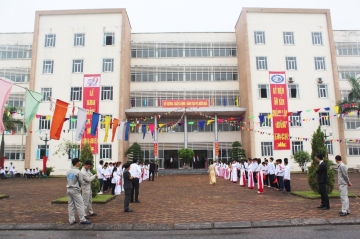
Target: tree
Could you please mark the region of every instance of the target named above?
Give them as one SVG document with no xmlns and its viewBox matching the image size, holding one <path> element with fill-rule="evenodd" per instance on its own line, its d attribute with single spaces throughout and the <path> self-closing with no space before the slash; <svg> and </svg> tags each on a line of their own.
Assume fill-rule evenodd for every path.
<svg viewBox="0 0 360 239">
<path fill-rule="evenodd" d="M 236 141 L 232 144 L 231 157 L 233 160 L 237 160 L 246 158 L 245 150 L 242 147 L 241 143 L 238 141 Z"/>
<path fill-rule="evenodd" d="M 193 150 L 188 148 L 183 148 L 178 151 L 180 158 L 182 158 L 182 159 L 185 163 L 190 164 L 191 160 L 194 155 L 195 154 Z"/>
<path fill-rule="evenodd" d="M 326 187 L 328 193 L 331 193 L 334 188 L 335 178 L 335 172 L 331 168 L 332 163 L 331 162 L 327 157 L 327 149 L 325 145 L 324 137 L 324 133 L 321 130 L 320 125 L 317 130 L 314 133 L 312 137 L 311 144 L 312 150 L 311 154 L 311 158 L 312 162 L 310 167 L 308 169 L 308 182 L 311 189 L 316 193 L 320 193 L 318 183 L 318 177 L 316 173 L 316 171 L 318 168 L 318 164 L 319 164 L 316 159 L 316 155 L 321 153 L 324 157 L 323 159 L 326 164 L 327 168 L 327 183 Z"/>
<path fill-rule="evenodd" d="M 304 166 L 309 162 L 311 162 L 310 156 L 308 152 L 306 151 L 297 151 L 293 156 L 295 162 L 298 163 L 299 167 L 301 167 L 304 172 L 303 167 Z"/>
<path fill-rule="evenodd" d="M 17 125 L 24 126 L 24 122 L 22 120 L 13 118 L 11 111 L 12 112 L 16 112 L 19 110 L 15 107 L 11 106 L 6 106 L 4 110 L 3 116 L 3 122 L 5 130 L 6 131 L 14 131 Z M 4 133 L 3 131 L 2 136 L 0 152 L 0 157 L 1 159 L 4 155 L 5 157 L 5 146 Z"/>
<path fill-rule="evenodd" d="M 95 175 L 97 173 L 94 169 L 94 157 L 91 151 L 91 147 L 90 144 L 86 143 L 82 148 L 80 154 L 80 159 L 81 165 L 85 165 L 84 164 L 87 160 L 91 160 L 92 161 L 92 165 L 90 169 L 91 173 Z M 96 178 L 91 182 L 92 196 L 95 197 L 99 191 L 100 187 L 100 183 L 98 179 Z M 81 167 L 80 165 L 79 170 L 81 170 L 82 166 Z"/>
<path fill-rule="evenodd" d="M 357 117 L 360 118 L 360 81 L 353 77 L 348 77 L 348 81 L 351 87 L 351 90 L 348 96 L 348 99 L 339 101 L 337 105 L 340 107 L 340 112 L 343 113 L 347 113 L 355 111 L 356 112 L 357 110 Z"/>
<path fill-rule="evenodd" d="M 134 158 L 138 159 L 138 161 L 142 161 L 143 157 L 143 154 L 141 150 L 141 146 L 136 142 L 134 142 L 128 149 L 125 153 L 126 156 L 131 156 L 128 158 L 132 160 Z"/>
<path fill-rule="evenodd" d="M 68 158 L 71 159 L 77 157 L 76 155 L 80 154 L 79 153 L 80 146 L 77 142 L 73 143 L 72 141 L 65 139 L 62 140 L 65 142 L 63 142 L 58 145 L 56 151 L 52 154 L 62 156 L 68 155 Z"/>
</svg>

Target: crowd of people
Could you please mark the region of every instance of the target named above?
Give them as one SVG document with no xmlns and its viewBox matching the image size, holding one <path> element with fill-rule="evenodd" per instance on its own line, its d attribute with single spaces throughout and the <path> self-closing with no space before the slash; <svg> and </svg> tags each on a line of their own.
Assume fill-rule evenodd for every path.
<svg viewBox="0 0 360 239">
<path fill-rule="evenodd" d="M 216 185 L 216 177 L 222 178 L 230 181 L 234 183 L 239 183 L 240 186 L 247 187 L 252 190 L 256 186 L 258 190 L 258 193 L 263 193 L 265 186 L 288 194 L 291 190 L 290 179 L 290 167 L 288 163 L 288 159 L 284 157 L 284 165 L 282 159 L 277 159 L 274 164 L 274 160 L 271 156 L 269 160 L 265 158 L 262 162 L 260 158 L 249 159 L 237 161 L 237 159 L 230 163 L 216 161 L 210 165 L 209 169 L 210 177 L 210 184 Z"/>
<path fill-rule="evenodd" d="M 15 168 L 15 166 L 13 166 L 12 161 L 9 166 L 4 168 L 0 167 L 0 179 L 7 179 L 7 177 L 13 178 L 17 177 L 20 178 L 21 176 L 21 175 Z M 25 177 L 26 170 L 25 168 L 24 177 Z M 33 170 L 31 175 L 34 173 Z M 36 169 L 32 169 L 34 170 Z"/>
</svg>

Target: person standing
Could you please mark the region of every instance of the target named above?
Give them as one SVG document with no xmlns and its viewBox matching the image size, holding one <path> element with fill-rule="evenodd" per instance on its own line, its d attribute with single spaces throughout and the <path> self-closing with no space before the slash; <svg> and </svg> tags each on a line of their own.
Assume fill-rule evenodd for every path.
<svg viewBox="0 0 360 239">
<path fill-rule="evenodd" d="M 327 180 L 327 167 L 324 161 L 323 160 L 323 156 L 322 154 L 318 154 L 316 157 L 316 158 L 319 163 L 318 169 L 317 169 L 316 173 L 318 176 L 318 183 L 321 196 L 321 205 L 317 208 L 319 208 L 322 210 L 328 210 L 330 209 L 330 205 L 328 196 L 326 188 Z"/>
<path fill-rule="evenodd" d="M 9 168 L 10 178 L 14 178 L 14 167 L 12 162 L 11 161 Z"/>
<path fill-rule="evenodd" d="M 275 166 L 273 161 L 273 157 L 270 157 L 270 161 L 268 165 L 268 173 L 269 179 L 270 183 L 269 181 L 269 186 L 267 187 L 271 187 L 275 188 L 276 187 L 274 183 L 275 177 Z"/>
<path fill-rule="evenodd" d="M 102 188 L 103 186 L 103 180 L 102 169 L 104 161 L 102 160 L 100 160 L 100 162 L 98 166 L 97 167 L 97 174 L 99 182 L 100 182 L 100 186 L 98 194 L 101 194 L 99 195 L 103 194 Z"/>
<path fill-rule="evenodd" d="M 157 161 L 155 164 L 155 176 L 158 177 L 158 169 L 159 167 Z"/>
<path fill-rule="evenodd" d="M 284 186 L 285 188 L 284 193 L 287 194 L 291 191 L 290 176 L 290 167 L 288 163 L 288 159 L 286 158 L 284 158 L 285 169 L 284 170 Z"/>
<path fill-rule="evenodd" d="M 132 180 L 134 179 L 130 173 L 129 171 L 131 167 L 129 163 L 125 163 L 123 167 L 124 167 L 123 175 L 124 181 L 125 198 L 124 199 L 124 212 L 132 212 L 132 211 L 129 207 L 129 205 L 131 198 L 133 194 L 133 185 Z"/>
<path fill-rule="evenodd" d="M 192 160 L 193 168 L 194 169 L 196 169 L 196 159 L 194 155 Z"/>
<path fill-rule="evenodd" d="M 92 162 L 91 160 L 87 160 L 81 171 L 82 175 L 83 182 L 81 186 L 82 186 L 82 195 L 84 203 L 85 216 L 88 212 L 88 216 L 96 216 L 97 214 L 93 212 L 92 205 L 92 194 L 91 183 L 97 176 L 98 175 L 93 175 L 90 170 L 91 166 L 92 166 Z"/>
<path fill-rule="evenodd" d="M 170 160 L 170 168 L 173 168 L 173 157 L 171 155 Z"/>
<path fill-rule="evenodd" d="M 340 216 L 345 216 L 350 213 L 349 207 L 348 190 L 348 186 L 352 186 L 351 182 L 349 180 L 348 173 L 348 169 L 346 165 L 342 162 L 342 159 L 340 155 L 335 156 L 336 163 L 338 164 L 338 180 L 340 196 L 342 207 L 340 214 Z"/>
<path fill-rule="evenodd" d="M 131 198 L 130 202 L 140 203 L 139 199 L 138 201 L 139 189 L 139 180 L 141 176 L 141 169 L 139 165 L 138 164 L 138 160 L 136 159 L 134 159 L 132 164 L 130 165 L 130 169 L 129 171 L 132 177 L 133 177 L 131 181 L 132 181 L 132 186 L 133 184 Z M 135 195 L 135 201 L 134 198 L 134 193 Z M 125 184 L 125 180 L 124 178 L 124 182 Z"/>
<path fill-rule="evenodd" d="M 209 176 L 209 184 L 214 185 L 216 184 L 215 169 L 215 167 L 213 163 L 211 162 L 210 161 L 210 166 L 208 170 Z"/>
<path fill-rule="evenodd" d="M 197 154 L 196 163 L 196 168 L 199 169 L 200 167 L 200 162 L 199 157 Z"/>
<path fill-rule="evenodd" d="M 84 202 L 80 192 L 81 188 L 82 180 L 82 176 L 78 168 L 80 164 L 80 160 L 78 158 L 74 158 L 73 160 L 72 158 L 72 165 L 71 169 L 67 172 L 66 176 L 67 180 L 67 184 L 68 206 L 69 219 L 70 225 L 77 223 L 75 219 L 75 208 L 77 209 L 78 215 L 80 219 L 81 224 L 91 224 L 91 222 L 85 219 Z"/>
<path fill-rule="evenodd" d="M 152 161 L 151 161 L 149 169 L 149 181 L 154 181 L 155 172 L 155 168 L 156 166 L 154 162 Z"/>
<path fill-rule="evenodd" d="M 280 191 L 283 191 L 284 189 L 284 175 L 285 167 L 282 163 L 282 159 L 277 159 L 276 161 L 277 165 L 276 170 L 276 175 L 278 183 L 278 187 L 280 187 L 276 190 Z"/>
</svg>

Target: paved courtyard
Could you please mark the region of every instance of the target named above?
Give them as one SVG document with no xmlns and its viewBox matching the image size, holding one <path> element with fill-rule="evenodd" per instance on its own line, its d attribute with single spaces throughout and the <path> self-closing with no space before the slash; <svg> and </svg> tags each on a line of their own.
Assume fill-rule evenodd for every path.
<svg viewBox="0 0 360 239">
<path fill-rule="evenodd" d="M 320 204 L 320 200 L 310 200 L 284 194 L 275 190 L 266 188 L 264 194 L 257 194 L 257 190 L 251 190 L 225 180 L 218 178 L 216 186 L 208 185 L 208 175 L 172 175 L 156 177 L 154 182 L 144 181 L 140 186 L 140 204 L 131 204 L 134 213 L 123 213 L 123 206 L 124 194 L 120 195 L 110 202 L 103 205 L 95 204 L 93 207 L 98 216 L 92 218 L 92 222 L 113 224 L 118 223 L 164 224 L 185 223 L 220 222 L 243 221 L 274 220 L 297 218 L 331 218 L 338 217 L 338 213 L 341 207 L 339 199 L 330 199 L 331 211 L 322 211 L 316 208 Z M 1 215 L 0 223 L 68 223 L 67 205 L 53 205 L 50 201 L 66 195 L 66 178 L 56 178 L 27 180 L 22 179 L 14 179 L 0 180 L 0 194 L 9 194 L 9 198 L 0 200 Z M 306 174 L 292 174 L 292 190 L 309 190 Z M 350 192 L 360 195 L 360 173 L 350 173 L 349 175 L 354 186 L 350 188 Z M 351 217 L 360 217 L 360 198 L 351 198 L 350 203 Z"/>
</svg>

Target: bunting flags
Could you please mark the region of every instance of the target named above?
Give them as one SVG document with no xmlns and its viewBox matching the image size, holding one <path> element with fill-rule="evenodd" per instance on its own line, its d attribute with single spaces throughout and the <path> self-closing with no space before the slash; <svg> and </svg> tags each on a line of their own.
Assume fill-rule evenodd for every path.
<svg viewBox="0 0 360 239">
<path fill-rule="evenodd" d="M 36 115 L 41 99 L 42 101 L 43 96 L 42 94 L 29 90 L 27 90 L 25 94 L 25 103 L 26 101 L 25 108 L 25 124 L 26 128 L 29 128 L 30 123 L 31 123 L 35 116 L 37 117 L 35 118 L 40 118 L 40 116 Z"/>
<path fill-rule="evenodd" d="M 216 120 L 208 120 L 207 122 L 207 126 L 208 125 Z"/>
<path fill-rule="evenodd" d="M 51 123 L 50 132 L 50 139 L 59 140 L 64 122 L 65 117 L 67 112 L 68 103 L 60 100 L 58 99 L 56 102 L 55 110 L 53 115 L 53 119 Z"/>
<path fill-rule="evenodd" d="M 128 141 L 129 139 L 130 124 L 130 122 L 128 122 L 127 124 L 126 122 L 125 136 L 125 141 Z"/>
<path fill-rule="evenodd" d="M 3 132 L 5 129 L 3 122 L 4 106 L 7 101 L 8 101 L 12 87 L 12 83 L 8 82 L 4 80 L 0 79 L 0 116 L 0 133 L 4 133 Z"/>
<path fill-rule="evenodd" d="M 118 133 L 118 140 L 120 140 L 120 142 L 123 138 L 123 130 L 125 125 L 125 121 L 121 121 Z"/>
<path fill-rule="evenodd" d="M 113 124 L 112 133 L 112 137 L 111 142 L 114 142 L 115 135 L 118 127 L 119 119 L 115 118 L 114 117 Z"/>
<path fill-rule="evenodd" d="M 146 126 L 144 123 L 142 126 L 143 140 L 145 138 L 146 130 Z"/>
<path fill-rule="evenodd" d="M 105 133 L 104 142 L 107 142 L 109 129 L 110 127 L 111 117 L 109 116 L 105 116 Z"/>
<path fill-rule="evenodd" d="M 205 121 L 201 121 L 197 122 L 199 123 L 200 130 L 203 130 L 204 128 Z"/>
<path fill-rule="evenodd" d="M 92 116 L 91 129 L 91 133 L 89 133 L 93 136 L 96 136 L 97 128 L 98 128 L 99 118 L 100 114 L 95 112 L 93 112 Z"/>
<path fill-rule="evenodd" d="M 77 123 L 75 138 L 76 141 L 80 141 L 85 131 L 86 120 L 87 110 L 82 108 L 78 108 Z"/>
</svg>

